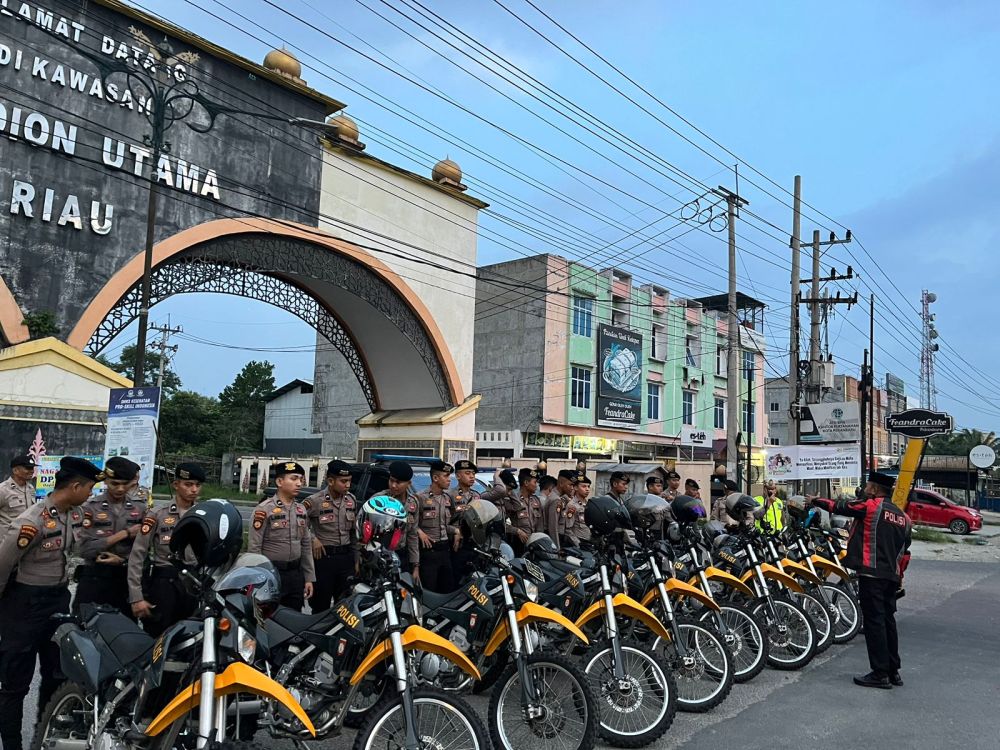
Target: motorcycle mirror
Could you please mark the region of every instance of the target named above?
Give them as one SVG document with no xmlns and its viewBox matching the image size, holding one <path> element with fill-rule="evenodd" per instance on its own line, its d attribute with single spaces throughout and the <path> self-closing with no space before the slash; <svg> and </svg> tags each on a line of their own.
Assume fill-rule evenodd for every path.
<svg viewBox="0 0 1000 750">
<path fill-rule="evenodd" d="M 509 562 L 515 560 L 515 554 L 513 549 L 507 542 L 501 542 L 499 549 L 500 554 Z"/>
</svg>

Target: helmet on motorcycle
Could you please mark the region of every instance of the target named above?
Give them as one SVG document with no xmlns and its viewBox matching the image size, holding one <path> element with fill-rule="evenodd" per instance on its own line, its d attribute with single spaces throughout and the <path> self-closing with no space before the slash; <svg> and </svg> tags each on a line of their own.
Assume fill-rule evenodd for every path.
<svg viewBox="0 0 1000 750">
<path fill-rule="evenodd" d="M 793 495 L 786 501 L 786 508 L 790 517 L 800 522 L 805 522 L 809 510 L 809 504 L 805 497 L 801 495 Z"/>
<path fill-rule="evenodd" d="M 626 507 L 608 494 L 588 500 L 585 511 L 585 522 L 596 535 L 608 535 L 620 529 L 631 529 L 631 521 Z"/>
<path fill-rule="evenodd" d="M 526 543 L 526 551 L 532 555 L 544 559 L 549 559 L 558 557 L 558 549 L 549 535 L 543 532 L 535 532 L 530 535 Z"/>
<path fill-rule="evenodd" d="M 675 520 L 681 523 L 692 523 L 705 518 L 706 514 L 704 506 L 700 500 L 686 495 L 679 495 L 671 502 L 671 511 Z"/>
<path fill-rule="evenodd" d="M 726 533 L 724 524 L 720 520 L 713 519 L 706 524 L 703 532 L 706 540 L 710 542 L 714 541 L 717 537 Z"/>
<path fill-rule="evenodd" d="M 398 499 L 385 495 L 374 495 L 363 504 L 357 519 L 358 538 L 364 546 L 377 542 L 383 547 L 391 551 L 396 549 L 404 534 L 407 516 L 406 508 Z"/>
<path fill-rule="evenodd" d="M 642 528 L 647 528 L 660 525 L 669 515 L 670 505 L 664 498 L 657 494 L 638 494 L 631 497 L 627 502 L 628 511 L 635 526 Z"/>
<path fill-rule="evenodd" d="M 279 575 L 272 562 L 262 555 L 251 553 L 244 553 L 237 558 L 232 569 L 218 580 L 213 587 L 219 594 L 240 593 L 249 596 L 265 615 L 272 613 L 280 603 L 281 593 L 281 584 Z"/>
<path fill-rule="evenodd" d="M 229 564 L 240 554 L 243 542 L 243 522 L 241 514 L 232 503 L 223 499 L 210 499 L 199 503 L 185 513 L 174 528 L 170 541 L 170 551 L 178 562 L 183 561 L 189 550 L 199 567 L 214 568 Z"/>
<path fill-rule="evenodd" d="M 727 513 L 735 520 L 742 520 L 747 512 L 753 512 L 761 507 L 754 498 L 748 495 L 733 492 L 729 494 L 725 500 L 725 505 Z"/>
<path fill-rule="evenodd" d="M 491 502 L 476 498 L 465 506 L 459 515 L 459 521 L 462 532 L 464 538 L 470 538 L 477 547 L 484 548 L 497 545 L 490 543 L 499 541 L 495 538 L 503 537 L 504 529 L 504 521 L 497 506 Z"/>
<path fill-rule="evenodd" d="M 682 536 L 680 525 L 676 520 L 667 525 L 666 534 L 667 538 L 670 542 L 674 543 L 681 542 Z"/>
</svg>

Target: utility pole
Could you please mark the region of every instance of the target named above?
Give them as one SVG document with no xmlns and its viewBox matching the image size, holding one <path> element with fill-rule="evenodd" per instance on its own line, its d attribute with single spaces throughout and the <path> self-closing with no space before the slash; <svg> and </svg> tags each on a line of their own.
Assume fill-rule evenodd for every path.
<svg viewBox="0 0 1000 750">
<path fill-rule="evenodd" d="M 178 349 L 177 345 L 168 346 L 169 337 L 174 334 L 180 333 L 183 331 L 182 327 L 171 328 L 168 321 L 167 325 L 163 326 L 151 326 L 150 330 L 155 331 L 160 333 L 160 340 L 153 345 L 159 352 L 159 370 L 157 383 L 157 387 L 162 388 L 166 363 L 168 359 L 168 351 L 171 355 L 176 353 Z"/>
<path fill-rule="evenodd" d="M 801 176 L 796 175 L 794 179 L 793 222 L 791 241 L 791 309 L 788 382 L 789 402 L 789 427 L 788 436 L 790 444 L 797 445 L 799 441 L 799 349 L 800 323 L 799 313 L 800 273 L 801 189 Z"/>
<path fill-rule="evenodd" d="M 727 476 L 738 483 L 738 436 L 740 432 L 740 385 L 741 381 L 738 367 L 739 337 L 737 313 L 737 277 L 736 236 L 735 223 L 738 216 L 738 208 L 749 204 L 738 195 L 720 186 L 715 193 L 725 198 L 727 202 L 728 246 L 728 273 L 727 340 L 728 345 L 727 364 Z"/>
</svg>

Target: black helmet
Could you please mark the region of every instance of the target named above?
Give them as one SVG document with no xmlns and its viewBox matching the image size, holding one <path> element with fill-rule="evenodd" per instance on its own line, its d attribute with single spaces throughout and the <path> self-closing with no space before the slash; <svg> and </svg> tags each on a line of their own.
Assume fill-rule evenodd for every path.
<svg viewBox="0 0 1000 750">
<path fill-rule="evenodd" d="M 726 511 L 733 519 L 738 521 L 743 519 L 746 513 L 755 511 L 761 507 L 753 497 L 745 494 L 735 493 L 731 493 L 726 498 L 725 503 Z"/>
<path fill-rule="evenodd" d="M 183 560 L 188 549 L 200 567 L 214 568 L 230 564 L 240 553 L 243 543 L 243 522 L 241 514 L 232 503 L 223 499 L 210 499 L 198 503 L 184 514 L 174 529 L 170 541 L 170 549 L 176 560 Z"/>
<path fill-rule="evenodd" d="M 526 544 L 526 551 L 532 555 L 542 559 L 553 559 L 558 557 L 558 549 L 556 545 L 548 534 L 541 532 L 535 532 L 530 535 Z"/>
<path fill-rule="evenodd" d="M 660 525 L 669 516 L 670 504 L 658 494 L 632 495 L 627 502 L 627 508 L 632 520 L 637 527 L 644 528 L 649 528 Z"/>
<path fill-rule="evenodd" d="M 632 524 L 626 507 L 608 494 L 588 500 L 585 511 L 585 522 L 596 535 L 608 535 L 620 529 L 630 529 Z"/>
<path fill-rule="evenodd" d="M 710 543 L 720 536 L 725 534 L 726 532 L 724 524 L 720 520 L 713 519 L 706 524 L 704 528 L 703 533 L 705 540 Z"/>
<path fill-rule="evenodd" d="M 671 511 L 677 522 L 684 523 L 691 523 L 705 518 L 706 514 L 704 506 L 700 500 L 686 495 L 679 495 L 670 503 Z"/>
<path fill-rule="evenodd" d="M 459 515 L 459 521 L 464 538 L 470 538 L 477 547 L 486 548 L 494 537 L 502 537 L 504 530 L 504 521 L 497 506 L 491 502 L 476 498 L 466 505 Z"/>
<path fill-rule="evenodd" d="M 385 495 L 374 495 L 363 504 L 357 519 L 358 536 L 362 544 L 366 545 L 377 542 L 390 551 L 394 551 L 403 538 L 408 513 L 402 502 L 395 498 Z"/>
<path fill-rule="evenodd" d="M 790 517 L 799 522 L 805 522 L 807 518 L 810 507 L 806 498 L 801 495 L 791 495 L 785 504 L 786 509 Z"/>
<path fill-rule="evenodd" d="M 233 568 L 219 579 L 213 587 L 219 594 L 240 593 L 250 596 L 263 613 L 272 612 L 280 604 L 281 592 L 281 584 L 280 577 L 272 562 L 262 555 L 251 553 L 243 553 L 235 562 Z"/>
</svg>

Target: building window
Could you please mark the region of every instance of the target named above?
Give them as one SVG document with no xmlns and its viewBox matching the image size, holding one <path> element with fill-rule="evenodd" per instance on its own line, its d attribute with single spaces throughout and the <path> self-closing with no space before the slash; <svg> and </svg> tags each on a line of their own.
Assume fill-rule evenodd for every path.
<svg viewBox="0 0 1000 750">
<path fill-rule="evenodd" d="M 651 347 L 650 357 L 657 360 L 665 360 L 667 355 L 667 335 L 665 326 L 653 324 L 652 328 Z"/>
<path fill-rule="evenodd" d="M 577 367 L 571 367 L 571 405 L 578 408 L 589 409 L 591 404 L 591 371 L 585 368 Z"/>
<path fill-rule="evenodd" d="M 685 345 L 686 347 L 686 365 L 690 367 L 700 367 L 700 356 L 699 345 L 697 337 L 691 336 L 687 336 Z"/>
<path fill-rule="evenodd" d="M 772 412 L 779 412 L 780 410 L 780 406 L 779 402 L 770 402 L 769 408 L 771 413 Z"/>
<path fill-rule="evenodd" d="M 628 327 L 629 323 L 629 299 L 613 295 L 612 300 L 612 324 L 617 326 Z"/>
<path fill-rule="evenodd" d="M 682 425 L 694 426 L 694 392 L 686 390 L 682 392 Z"/>
<path fill-rule="evenodd" d="M 725 429 L 726 425 L 726 403 L 724 399 L 716 397 L 714 401 L 714 427 L 717 429 Z"/>
<path fill-rule="evenodd" d="M 750 350 L 743 350 L 742 355 L 742 371 L 744 379 L 751 382 L 754 380 L 755 368 L 755 359 L 754 352 Z"/>
<path fill-rule="evenodd" d="M 716 374 L 725 377 L 727 372 L 727 351 L 725 346 L 717 346 L 716 367 Z"/>
<path fill-rule="evenodd" d="M 777 446 L 780 445 L 780 440 L 777 438 L 768 438 L 768 444 L 773 446 Z"/>
<path fill-rule="evenodd" d="M 660 401 L 661 387 L 659 384 L 649 383 L 647 387 L 648 389 L 647 416 L 649 420 L 659 420 L 660 416 Z"/>
<path fill-rule="evenodd" d="M 751 436 L 754 434 L 755 416 L 755 402 L 744 402 L 742 406 L 742 427 L 743 431 L 748 437 L 747 441 L 749 444 Z"/>
<path fill-rule="evenodd" d="M 592 336 L 594 300 L 586 297 L 573 297 L 573 333 L 577 335 L 588 337 Z"/>
</svg>

